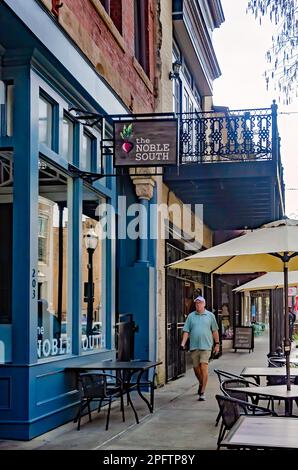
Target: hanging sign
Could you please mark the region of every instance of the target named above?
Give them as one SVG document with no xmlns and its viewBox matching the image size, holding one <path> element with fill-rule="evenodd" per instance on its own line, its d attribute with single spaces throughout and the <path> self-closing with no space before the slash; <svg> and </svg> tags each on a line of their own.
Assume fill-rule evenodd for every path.
<svg viewBox="0 0 298 470">
<path fill-rule="evenodd" d="M 114 141 L 115 145 L 114 164 L 115 167 L 121 167 L 128 166 L 132 167 L 177 165 L 178 119 L 164 120 L 150 119 L 152 120 L 125 120 L 114 122 Z"/>
</svg>

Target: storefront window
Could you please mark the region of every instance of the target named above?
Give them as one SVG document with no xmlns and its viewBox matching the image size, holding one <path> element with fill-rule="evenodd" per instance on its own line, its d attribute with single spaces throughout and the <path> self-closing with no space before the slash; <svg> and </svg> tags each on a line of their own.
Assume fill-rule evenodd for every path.
<svg viewBox="0 0 298 470">
<path fill-rule="evenodd" d="M 51 148 L 52 148 L 52 119 L 53 113 L 52 104 L 48 101 L 43 96 L 39 96 L 39 142 L 44 144 Z"/>
<path fill-rule="evenodd" d="M 242 306 L 243 304 L 242 311 L 242 323 L 240 323 L 244 326 L 250 326 L 251 322 L 251 301 L 250 296 L 248 291 L 245 291 L 242 300 Z"/>
<path fill-rule="evenodd" d="M 73 135 L 74 127 L 73 123 L 70 119 L 65 116 L 64 116 L 63 120 L 62 135 L 62 155 L 70 162 L 74 161 L 73 160 Z"/>
<path fill-rule="evenodd" d="M 228 303 L 224 303 L 223 305 L 222 303 L 222 338 L 225 339 L 231 339 L 233 336 L 233 330 L 230 312 L 229 309 L 229 305 Z"/>
<path fill-rule="evenodd" d="M 6 151 L 0 149 L 0 268 L 0 358 L 0 363 L 11 362 L 12 360 L 12 278 L 12 251 L 13 229 L 13 159 L 12 152 Z"/>
<path fill-rule="evenodd" d="M 84 186 L 82 225 L 82 280 L 83 284 L 82 289 L 83 294 L 81 316 L 82 338 L 82 348 L 83 352 L 105 348 L 105 295 L 106 289 L 104 272 L 106 251 L 105 248 L 105 240 L 101 229 L 100 216 L 100 206 L 104 203 L 104 199 Z"/>
<path fill-rule="evenodd" d="M 221 321 L 222 329 L 222 339 L 233 339 L 233 311 L 232 313 L 230 298 L 231 286 L 223 283 L 221 287 L 221 313 L 222 323 Z"/>
<path fill-rule="evenodd" d="M 69 222 L 68 217 L 67 178 L 54 167 L 40 159 L 39 166 L 38 237 L 38 326 L 37 351 L 39 359 L 71 353 L 71 319 L 68 309 L 68 298 L 70 291 L 68 284 L 68 234 Z"/>
<path fill-rule="evenodd" d="M 250 323 L 255 326 L 255 334 L 259 334 L 264 331 L 266 326 L 269 322 L 269 314 L 270 304 L 269 295 L 268 291 L 254 291 L 250 293 L 251 302 L 250 309 Z"/>
</svg>

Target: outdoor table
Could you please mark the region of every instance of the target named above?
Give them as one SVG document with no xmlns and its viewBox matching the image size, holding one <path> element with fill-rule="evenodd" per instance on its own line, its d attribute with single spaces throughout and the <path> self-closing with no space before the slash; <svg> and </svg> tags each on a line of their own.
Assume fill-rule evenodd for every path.
<svg viewBox="0 0 298 470">
<path fill-rule="evenodd" d="M 71 370 L 77 372 L 77 373 L 84 372 L 91 370 L 110 371 L 114 371 L 119 373 L 121 378 L 124 372 L 128 372 L 128 379 L 125 386 L 128 396 L 131 389 L 130 384 L 131 377 L 134 373 L 138 372 L 136 387 L 137 391 L 139 395 L 147 405 L 151 414 L 153 411 L 153 407 L 147 399 L 143 394 L 141 390 L 141 381 L 143 373 L 149 369 L 157 366 L 163 363 L 162 362 L 142 361 L 112 361 L 108 360 L 106 361 L 96 362 L 84 364 L 69 366 L 64 369 L 67 370 Z M 137 414 L 133 406 L 132 406 L 137 422 L 138 422 Z M 131 401 L 130 396 L 129 399 Z"/>
<path fill-rule="evenodd" d="M 286 377 L 286 368 L 284 367 L 276 367 L 278 368 L 270 367 L 245 367 L 242 371 L 240 375 L 244 377 L 251 377 L 255 378 L 256 382 L 260 385 L 260 377 L 264 376 L 277 377 Z M 290 376 L 293 377 L 298 377 L 298 368 L 294 367 L 290 368 Z"/>
<path fill-rule="evenodd" d="M 285 364 L 286 360 L 285 358 L 277 357 L 275 357 L 271 359 L 274 359 L 274 362 L 279 362 Z M 296 357 L 291 357 L 290 355 L 290 360 L 289 358 L 290 363 L 298 365 L 298 358 Z"/>
<path fill-rule="evenodd" d="M 298 385 L 291 385 L 291 390 L 287 390 L 287 384 L 283 385 L 264 386 L 252 387 L 254 386 L 248 387 L 238 387 L 232 388 L 229 390 L 245 392 L 250 395 L 255 396 L 259 395 L 266 396 L 273 398 L 281 399 L 285 401 L 285 416 L 292 416 L 292 408 L 293 400 L 298 399 Z"/>
<path fill-rule="evenodd" d="M 297 437 L 298 429 L 298 419 L 281 417 L 269 417 L 247 416 L 244 415 L 239 418 L 221 443 L 221 446 L 229 447 L 249 448 L 253 449 L 257 448 L 262 449 L 270 448 L 291 449 L 298 449 L 298 441 Z"/>
</svg>

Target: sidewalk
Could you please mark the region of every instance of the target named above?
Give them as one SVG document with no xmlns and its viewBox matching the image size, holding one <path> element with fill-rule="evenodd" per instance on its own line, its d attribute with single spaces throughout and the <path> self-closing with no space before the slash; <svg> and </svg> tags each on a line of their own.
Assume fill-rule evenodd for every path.
<svg viewBox="0 0 298 470">
<path fill-rule="evenodd" d="M 98 416 L 95 411 L 92 416 L 93 420 L 89 424 L 87 416 L 82 419 L 81 431 L 77 431 L 73 421 L 28 442 L 0 440 L 0 450 L 63 450 L 93 450 L 97 449 L 107 450 L 118 449 L 132 450 L 149 449 L 153 450 L 168 449 L 174 450 L 199 449 L 215 450 L 218 430 L 215 426 L 215 420 L 218 413 L 218 406 L 214 396 L 219 392 L 218 378 L 212 369 L 219 368 L 239 374 L 244 366 L 266 366 L 269 340 L 267 332 L 262 336 L 255 338 L 255 347 L 254 352 L 242 351 L 226 350 L 223 356 L 210 363 L 210 372 L 206 402 L 198 402 L 197 385 L 192 369 L 188 370 L 184 377 L 174 381 L 155 391 L 156 400 L 154 413 L 150 414 L 144 402 L 137 396 L 133 397 L 140 419 L 140 424 L 136 424 L 130 407 L 126 407 L 126 423 L 121 422 L 121 414 L 116 403 L 112 409 L 109 431 L 105 431 L 105 408 Z"/>
</svg>

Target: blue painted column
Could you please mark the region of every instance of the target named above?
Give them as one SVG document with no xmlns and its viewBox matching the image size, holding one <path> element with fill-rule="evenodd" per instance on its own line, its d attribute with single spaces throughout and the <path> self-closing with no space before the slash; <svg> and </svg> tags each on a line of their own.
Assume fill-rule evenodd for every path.
<svg viewBox="0 0 298 470">
<path fill-rule="evenodd" d="M 133 314 L 133 319 L 138 326 L 138 331 L 135 335 L 134 357 L 140 359 L 147 359 L 154 360 L 156 356 L 156 282 L 155 253 L 151 253 L 150 250 L 156 250 L 156 243 L 152 244 L 150 240 L 150 201 L 154 192 L 154 181 L 150 175 L 141 175 L 136 177 L 132 177 L 136 193 L 139 199 L 139 238 L 137 241 L 139 247 L 137 258 L 133 265 L 120 268 L 119 273 L 119 313 L 129 313 Z M 131 241 L 127 240 L 126 244 L 128 247 Z"/>
<path fill-rule="evenodd" d="M 148 225 L 149 219 L 148 213 L 149 207 L 149 199 L 140 198 L 139 202 L 141 206 L 140 215 L 140 228 L 139 251 L 139 258 L 137 263 L 143 263 L 149 266 L 148 253 L 149 229 Z"/>
<path fill-rule="evenodd" d="M 155 290 L 156 286 L 155 280 L 156 272 L 155 268 L 138 263 L 135 263 L 134 266 L 121 268 L 119 274 L 119 313 L 125 314 L 129 313 L 133 314 L 133 319 L 138 327 L 138 332 L 135 333 L 134 353 L 134 357 L 140 359 L 147 359 L 154 360 L 156 352 L 155 336 L 156 326 L 156 294 Z"/>
<path fill-rule="evenodd" d="M 29 364 L 36 362 L 37 355 L 36 351 L 37 327 L 37 281 L 38 234 L 37 230 L 38 198 L 38 128 L 31 126 L 31 116 L 38 113 L 38 102 L 31 102 L 30 83 L 30 70 L 29 65 L 15 67 L 14 84 L 14 105 L 13 128 L 14 156 L 14 177 L 13 198 L 14 202 L 13 213 L 13 294 L 12 298 L 13 320 L 13 363 Z"/>
<path fill-rule="evenodd" d="M 72 178 L 71 185 L 72 203 L 70 206 L 69 217 L 72 222 L 72 232 L 71 236 L 72 240 L 72 294 L 72 353 L 78 355 L 81 353 L 81 306 L 82 284 L 81 262 L 82 256 L 82 247 L 81 243 L 82 231 L 81 217 L 82 209 L 83 184 L 80 178 Z M 79 166 L 80 162 L 80 139 L 83 131 L 81 124 L 76 124 L 74 131 L 74 143 L 75 141 L 73 160 L 74 165 Z M 61 121 L 62 123 L 63 110 L 60 109 L 61 117 Z"/>
<path fill-rule="evenodd" d="M 155 182 L 150 174 L 144 173 L 145 174 L 140 174 L 131 176 L 133 183 L 135 186 L 135 192 L 138 197 L 140 206 L 139 217 L 139 235 L 140 233 L 139 242 L 139 250 L 138 263 L 146 263 L 149 267 L 149 249 L 150 227 L 150 215 L 149 211 L 150 207 L 150 201 L 153 196 L 154 192 L 154 188 Z"/>
</svg>

